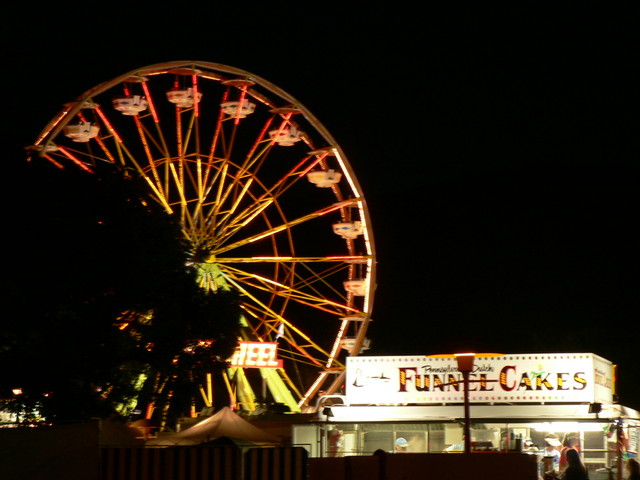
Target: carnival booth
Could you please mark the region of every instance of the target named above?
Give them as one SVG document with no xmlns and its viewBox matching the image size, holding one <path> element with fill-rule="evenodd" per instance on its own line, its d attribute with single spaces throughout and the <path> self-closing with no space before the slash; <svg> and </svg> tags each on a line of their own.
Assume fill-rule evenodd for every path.
<svg viewBox="0 0 640 480">
<path fill-rule="evenodd" d="M 592 353 L 538 354 L 466 354 L 468 367 L 462 368 L 457 356 L 360 356 L 347 359 L 346 388 L 344 394 L 321 397 L 317 422 L 293 427 L 293 443 L 307 446 L 312 457 L 369 455 L 378 450 L 391 453 L 410 452 L 465 452 L 465 445 L 472 452 L 496 451 L 525 452 L 539 457 L 541 471 L 558 466 L 563 445 L 570 442 L 580 451 L 593 479 L 609 478 L 609 470 L 638 451 L 639 412 L 617 404 L 615 392 L 615 367 L 611 362 Z"/>
</svg>

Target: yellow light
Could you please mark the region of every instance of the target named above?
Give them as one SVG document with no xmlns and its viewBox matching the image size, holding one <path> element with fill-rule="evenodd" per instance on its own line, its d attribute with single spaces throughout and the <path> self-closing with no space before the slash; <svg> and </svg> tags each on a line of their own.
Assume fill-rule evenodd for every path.
<svg viewBox="0 0 640 480">
<path fill-rule="evenodd" d="M 476 355 L 473 353 L 463 353 L 461 354 L 454 354 L 457 361 L 458 366 L 458 370 L 462 372 L 470 372 L 473 370 L 474 362 Z"/>
</svg>

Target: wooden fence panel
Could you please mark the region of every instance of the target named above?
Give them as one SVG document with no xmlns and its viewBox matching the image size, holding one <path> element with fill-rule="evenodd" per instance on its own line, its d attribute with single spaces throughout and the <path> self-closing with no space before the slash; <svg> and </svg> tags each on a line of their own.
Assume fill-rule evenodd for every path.
<svg viewBox="0 0 640 480">
<path fill-rule="evenodd" d="M 147 448 L 103 448 L 101 460 L 101 480 L 239 480 L 241 473 L 241 463 L 242 457 L 239 449 L 232 447 L 208 446 L 195 446 L 191 447 Z"/>
<path fill-rule="evenodd" d="M 244 480 L 307 480 L 308 472 L 308 454 L 307 450 L 301 447 L 276 447 L 274 448 L 254 448 L 250 449 L 245 453 L 244 460 Z"/>
</svg>

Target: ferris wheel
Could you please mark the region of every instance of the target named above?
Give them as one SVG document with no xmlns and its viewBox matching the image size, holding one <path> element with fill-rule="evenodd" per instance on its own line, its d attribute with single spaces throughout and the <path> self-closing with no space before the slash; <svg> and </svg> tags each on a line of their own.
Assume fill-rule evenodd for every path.
<svg viewBox="0 0 640 480">
<path fill-rule="evenodd" d="M 241 302 L 243 341 L 275 345 L 281 362 L 277 368 L 260 368 L 260 376 L 275 401 L 286 404 L 293 411 L 312 411 L 317 395 L 339 393 L 344 382 L 346 357 L 359 355 L 370 346 L 366 334 L 371 318 L 375 280 L 376 259 L 368 207 L 348 159 L 324 126 L 298 101 L 279 88 L 249 72 L 216 63 L 179 61 L 145 66 L 98 85 L 68 103 L 44 129 L 30 149 L 31 155 L 61 166 L 71 164 L 88 171 L 101 162 L 118 165 L 141 176 L 149 189 L 147 193 L 169 213 L 178 217 L 203 289 L 236 289 Z M 244 367 L 228 367 L 240 387 L 242 407 L 251 409 L 256 397 Z"/>
</svg>

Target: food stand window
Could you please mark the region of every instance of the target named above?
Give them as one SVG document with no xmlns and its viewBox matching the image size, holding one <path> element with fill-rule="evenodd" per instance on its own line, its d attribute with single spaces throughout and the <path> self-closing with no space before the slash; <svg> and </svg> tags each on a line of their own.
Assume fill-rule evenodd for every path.
<svg viewBox="0 0 640 480">
<path fill-rule="evenodd" d="M 441 452 L 444 447 L 444 426 L 440 424 L 414 423 L 365 423 L 359 425 L 357 431 L 359 439 L 358 443 L 361 447 L 352 453 L 367 455 L 379 450 L 391 453 L 414 452 L 424 453 L 429 452 Z"/>
<path fill-rule="evenodd" d="M 441 424 L 407 423 L 398 424 L 392 423 L 370 423 L 352 424 L 332 423 L 325 426 L 325 449 L 328 456 L 337 457 L 359 455 L 369 455 L 379 449 L 389 453 L 412 452 L 441 452 L 444 444 L 444 428 Z"/>
</svg>

